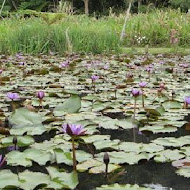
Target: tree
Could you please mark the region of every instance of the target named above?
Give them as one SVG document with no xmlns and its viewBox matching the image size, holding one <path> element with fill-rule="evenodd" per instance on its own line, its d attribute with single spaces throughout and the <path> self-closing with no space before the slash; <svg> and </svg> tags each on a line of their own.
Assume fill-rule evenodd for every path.
<svg viewBox="0 0 190 190">
<path fill-rule="evenodd" d="M 88 15 L 89 15 L 89 0 L 82 0 L 84 1 L 85 9 L 85 14 Z"/>
</svg>

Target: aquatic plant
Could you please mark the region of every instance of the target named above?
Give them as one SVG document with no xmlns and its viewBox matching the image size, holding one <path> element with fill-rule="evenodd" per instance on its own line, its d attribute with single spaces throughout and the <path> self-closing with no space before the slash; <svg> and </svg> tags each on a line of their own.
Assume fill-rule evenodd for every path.
<svg viewBox="0 0 190 190">
<path fill-rule="evenodd" d="M 36 94 L 39 99 L 40 108 L 41 106 L 42 108 L 42 103 L 43 99 L 45 96 L 45 92 L 41 90 L 36 93 L 38 94 Z"/>
<path fill-rule="evenodd" d="M 63 124 L 62 127 L 62 131 L 70 136 L 71 136 L 72 143 L 72 147 L 73 163 L 73 170 L 76 170 L 77 161 L 76 160 L 75 143 L 75 139 L 76 137 L 84 135 L 86 131 L 83 127 L 83 126 L 76 124 Z"/>
<path fill-rule="evenodd" d="M 19 99 L 19 95 L 16 93 L 8 92 L 7 95 L 7 97 L 13 101 L 18 100 Z"/>
<path fill-rule="evenodd" d="M 137 98 L 141 93 L 141 91 L 137 89 L 133 88 L 131 92 L 134 98 L 134 117 L 135 119 L 136 109 L 136 104 Z"/>
<path fill-rule="evenodd" d="M 93 75 L 91 76 L 92 84 L 92 88 L 94 89 L 94 93 L 96 90 L 95 87 L 96 89 L 95 81 L 99 79 L 99 76 L 95 75 Z"/>
<path fill-rule="evenodd" d="M 184 100 L 184 108 L 188 108 L 188 106 L 190 103 L 190 97 L 188 96 L 186 96 Z"/>
<path fill-rule="evenodd" d="M 0 167 L 4 164 L 5 160 L 5 156 L 4 158 L 2 157 L 4 156 L 0 155 Z"/>
<path fill-rule="evenodd" d="M 140 89 L 141 87 L 141 90 L 142 94 L 141 92 L 142 97 L 142 107 L 144 107 L 144 92 L 143 88 L 146 87 L 146 86 L 148 83 L 144 81 L 143 81 L 139 83 Z"/>
</svg>

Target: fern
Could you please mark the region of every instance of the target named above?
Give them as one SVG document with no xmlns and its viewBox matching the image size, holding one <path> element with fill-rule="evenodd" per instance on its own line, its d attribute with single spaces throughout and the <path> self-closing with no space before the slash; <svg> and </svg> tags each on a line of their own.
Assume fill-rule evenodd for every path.
<svg viewBox="0 0 190 190">
<path fill-rule="evenodd" d="M 49 3 L 48 1 L 44 0 L 28 0 L 30 1 L 25 1 L 21 2 L 21 5 L 20 3 L 19 8 L 20 10 L 31 9 L 38 11 L 42 11 Z"/>
</svg>

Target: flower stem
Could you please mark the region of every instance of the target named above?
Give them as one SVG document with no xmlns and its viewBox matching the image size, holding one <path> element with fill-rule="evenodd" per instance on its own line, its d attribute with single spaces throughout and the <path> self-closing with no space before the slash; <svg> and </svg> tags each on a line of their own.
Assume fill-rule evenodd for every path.
<svg viewBox="0 0 190 190">
<path fill-rule="evenodd" d="M 136 108 L 136 97 L 134 97 L 134 118 L 135 120 Z"/>
<path fill-rule="evenodd" d="M 144 109 L 144 92 L 142 88 L 142 106 Z"/>
<path fill-rule="evenodd" d="M 73 170 L 76 170 L 76 154 L 75 150 L 74 137 L 72 137 L 72 147 L 73 161 Z"/>
</svg>

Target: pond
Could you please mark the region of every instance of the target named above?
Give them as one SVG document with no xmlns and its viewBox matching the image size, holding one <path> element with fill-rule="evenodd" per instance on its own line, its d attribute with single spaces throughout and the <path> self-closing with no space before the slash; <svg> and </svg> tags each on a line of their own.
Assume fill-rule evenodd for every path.
<svg viewBox="0 0 190 190">
<path fill-rule="evenodd" d="M 75 54 L 62 56 L 54 53 L 47 55 L 41 54 L 37 56 L 25 55 L 19 53 L 14 56 L 1 55 L 0 80 L 1 85 L 0 118 L 0 189 L 69 189 L 88 190 L 92 189 L 103 190 L 115 189 L 146 190 L 150 189 L 161 190 L 188 190 L 190 185 L 189 179 L 190 175 L 190 117 L 189 113 L 190 101 L 190 57 L 178 55 L 127 55 L 123 54 L 117 55 L 108 54 L 100 55 Z M 75 167 L 75 155 L 76 157 L 76 170 Z"/>
</svg>

